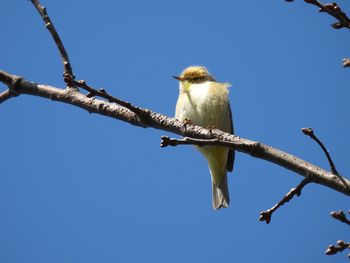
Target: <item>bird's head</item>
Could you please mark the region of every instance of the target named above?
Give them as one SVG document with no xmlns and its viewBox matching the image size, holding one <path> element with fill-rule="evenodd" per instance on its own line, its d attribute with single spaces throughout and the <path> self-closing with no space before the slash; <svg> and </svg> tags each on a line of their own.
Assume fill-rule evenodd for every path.
<svg viewBox="0 0 350 263">
<path fill-rule="evenodd" d="M 190 84 L 197 84 L 202 83 L 208 81 L 215 81 L 215 80 L 210 74 L 206 68 L 202 66 L 192 66 L 188 67 L 182 72 L 180 76 L 174 76 L 172 77 L 178 80 L 183 84 L 187 83 Z"/>
</svg>

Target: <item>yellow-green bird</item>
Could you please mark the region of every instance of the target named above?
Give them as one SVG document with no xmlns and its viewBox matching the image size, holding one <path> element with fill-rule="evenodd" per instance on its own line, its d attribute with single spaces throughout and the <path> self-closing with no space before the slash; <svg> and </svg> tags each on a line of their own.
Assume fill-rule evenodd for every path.
<svg viewBox="0 0 350 263">
<path fill-rule="evenodd" d="M 174 76 L 175 79 L 179 80 L 179 95 L 176 107 L 175 117 L 181 121 L 190 121 L 192 124 L 204 127 L 214 127 L 228 133 L 234 133 L 231 110 L 228 96 L 230 84 L 217 82 L 204 66 L 192 66 L 185 69 L 180 76 Z M 234 155 L 234 150 L 220 146 L 204 146 L 202 147 L 196 147 L 204 156 L 207 160 L 212 180 L 212 205 L 214 209 L 218 209 L 222 207 L 228 207 L 230 201 L 229 196 L 227 178 L 227 171 L 233 171 Z"/>
</svg>

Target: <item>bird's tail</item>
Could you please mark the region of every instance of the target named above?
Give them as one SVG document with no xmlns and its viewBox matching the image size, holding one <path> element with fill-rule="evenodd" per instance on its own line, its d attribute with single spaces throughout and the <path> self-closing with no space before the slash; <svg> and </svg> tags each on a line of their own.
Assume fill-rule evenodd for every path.
<svg viewBox="0 0 350 263">
<path fill-rule="evenodd" d="M 212 182 L 212 205 L 215 210 L 219 209 L 223 207 L 227 208 L 230 202 L 229 197 L 227 177 L 227 159 L 229 150 L 227 148 L 214 146 L 203 146 L 205 147 L 198 148 L 207 160 L 211 176 Z"/>
<path fill-rule="evenodd" d="M 212 182 L 212 205 L 215 210 L 222 208 L 222 207 L 227 208 L 229 205 L 230 200 L 229 196 L 227 180 L 227 176 L 226 174 L 218 186 L 216 185 L 213 179 Z"/>
</svg>

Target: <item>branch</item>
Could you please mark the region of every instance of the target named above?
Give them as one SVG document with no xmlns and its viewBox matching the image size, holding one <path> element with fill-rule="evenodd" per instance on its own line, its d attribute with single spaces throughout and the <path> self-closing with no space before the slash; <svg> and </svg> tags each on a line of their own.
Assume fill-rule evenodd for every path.
<svg viewBox="0 0 350 263">
<path fill-rule="evenodd" d="M 77 81 L 73 80 L 72 83 L 75 86 L 80 87 L 85 90 L 89 92 L 86 96 L 90 98 L 96 96 L 107 99 L 109 102 L 113 102 L 118 104 L 130 110 L 136 114 L 138 114 L 143 120 L 147 119 L 148 115 L 148 111 L 135 106 L 128 102 L 126 102 L 109 94 L 103 89 L 101 89 L 97 90 L 91 87 L 83 80 Z"/>
<path fill-rule="evenodd" d="M 337 241 L 337 245 L 329 245 L 326 251 L 325 252 L 326 255 L 333 255 L 339 252 L 341 252 L 347 248 L 349 248 L 350 250 L 350 243 L 347 243 L 342 240 L 338 240 L 340 241 Z M 333 218 L 337 220 L 346 224 L 350 225 L 350 220 L 347 219 L 343 211 L 341 210 L 337 211 L 334 211 L 330 213 Z M 347 255 L 349 259 L 350 257 L 350 253 Z"/>
<path fill-rule="evenodd" d="M 161 142 L 160 147 L 174 146 L 181 145 L 195 145 L 201 147 L 207 145 L 217 145 L 226 146 L 232 148 L 234 148 L 234 144 L 230 142 L 224 141 L 222 141 L 216 138 L 212 139 L 204 139 L 192 138 L 186 137 L 182 139 L 169 138 L 168 136 L 162 136 L 161 138 Z M 185 126 L 187 125 L 189 124 L 185 124 Z"/>
<path fill-rule="evenodd" d="M 301 195 L 301 191 L 305 185 L 309 183 L 310 182 L 306 176 L 296 188 L 292 188 L 285 196 L 284 198 L 273 207 L 272 208 L 267 210 L 260 213 L 260 217 L 259 220 L 262 221 L 266 221 L 267 225 L 271 221 L 271 217 L 274 212 L 281 206 L 287 202 L 289 202 L 296 194 L 296 196 L 300 196 Z M 322 142 L 318 139 L 314 133 L 312 128 L 302 128 L 302 132 L 306 135 L 307 135 L 312 139 L 317 142 L 317 143 L 321 148 L 325 154 L 327 158 L 331 168 L 332 173 L 336 175 L 339 175 L 337 171 L 333 161 L 328 151 Z M 342 219 L 346 218 L 344 214 Z"/>
<path fill-rule="evenodd" d="M 148 117 L 148 112 L 140 108 L 133 106 L 130 102 L 125 102 L 119 99 L 108 94 L 105 90 L 101 89 L 102 90 L 97 90 L 87 85 L 87 84 L 84 80 L 76 81 L 73 72 L 69 59 L 68 54 L 61 40 L 59 35 L 56 30 L 52 21 L 47 13 L 46 8 L 42 6 L 38 0 L 30 0 L 39 13 L 42 18 L 44 22 L 46 27 L 50 33 L 58 49 L 61 56 L 64 67 L 64 80 L 69 87 L 80 87 L 88 91 L 90 93 L 86 96 L 88 97 L 98 96 L 106 99 L 110 102 L 114 102 L 122 106 L 123 106 L 137 114 L 144 120 Z"/>
<path fill-rule="evenodd" d="M 339 176 L 339 174 L 329 153 L 329 152 L 324 145 L 317 137 L 314 133 L 313 129 L 311 128 L 303 128 L 302 131 L 305 135 L 309 136 L 312 139 L 319 145 L 326 156 L 330 166 L 332 173 L 336 175 L 337 176 Z M 341 240 L 339 240 L 336 246 L 334 245 L 330 245 L 325 252 L 326 255 L 333 255 L 339 252 L 341 252 L 347 248 L 349 248 L 350 250 L 350 243 L 347 243 Z M 350 222 L 346 217 L 343 211 L 339 210 L 340 211 L 335 211 L 331 212 L 331 216 L 335 219 L 340 221 L 346 224 L 350 225 Z M 348 255 L 349 259 L 350 257 L 350 252 Z M 342 178 L 339 179 L 342 180 Z"/>
<path fill-rule="evenodd" d="M 0 94 L 0 103 L 1 103 L 7 100 L 7 99 L 11 99 L 9 98 L 16 96 L 10 91 L 12 90 L 8 89 L 7 90 L 1 93 Z"/>
<path fill-rule="evenodd" d="M 296 188 L 292 188 L 285 196 L 284 198 L 273 207 L 267 210 L 260 213 L 260 217 L 259 220 L 264 222 L 265 220 L 268 225 L 270 223 L 272 214 L 281 206 L 287 202 L 289 202 L 296 194 L 296 196 L 300 196 L 301 195 L 301 191 L 305 185 L 309 183 L 310 182 L 306 176 Z M 309 136 L 318 143 L 318 144 L 322 149 L 326 156 L 328 160 L 333 174 L 338 175 L 338 173 L 332 160 L 329 154 L 329 153 L 322 142 L 318 139 L 314 133 L 312 128 L 303 128 L 302 131 L 304 134 Z M 340 220 L 340 221 L 345 223 L 350 224 L 350 222 L 346 217 L 342 210 L 337 212 L 332 212 L 331 215 L 336 219 Z"/>
<path fill-rule="evenodd" d="M 69 60 L 68 53 L 67 53 L 62 41 L 61 40 L 50 18 L 47 13 L 46 8 L 41 5 L 39 1 L 40 0 L 31 0 L 32 3 L 35 7 L 44 21 L 45 25 L 45 26 L 48 30 L 53 38 L 61 56 L 64 68 L 64 72 L 63 74 L 64 80 L 67 84 L 67 85 L 71 87 L 71 82 L 74 80 L 75 76 L 73 75 L 73 71 Z"/>
<path fill-rule="evenodd" d="M 333 255 L 339 252 L 341 252 L 347 248 L 349 248 L 350 250 L 350 243 L 347 243 L 342 240 L 338 240 L 340 241 L 337 241 L 337 245 L 330 245 L 325 252 L 326 255 Z M 348 255 L 348 258 L 350 258 L 350 252 Z"/>
<path fill-rule="evenodd" d="M 189 137 L 199 139 L 216 139 L 220 141 L 214 144 L 223 145 L 233 148 L 237 151 L 248 154 L 254 157 L 266 160 L 274 163 L 308 178 L 312 182 L 323 185 L 350 196 L 350 181 L 342 176 L 337 176 L 319 167 L 292 155 L 259 142 L 249 140 L 215 129 L 206 129 L 201 127 L 183 123 L 177 120 L 149 110 L 140 108 L 142 112 L 147 112 L 147 115 L 141 117 L 134 112 L 124 107 L 117 104 L 84 95 L 77 90 L 69 89 L 65 90 L 46 85 L 30 82 L 22 78 L 0 70 L 0 81 L 7 85 L 17 94 L 26 94 L 45 98 L 73 105 L 86 110 L 91 113 L 95 113 L 127 122 L 135 126 L 146 128 L 153 128 L 174 133 L 185 137 Z"/>
<path fill-rule="evenodd" d="M 322 4 L 320 1 L 316 0 L 303 0 L 307 3 L 311 4 L 320 8 L 318 12 L 325 12 L 332 16 L 338 20 L 338 22 L 332 24 L 333 29 L 338 29 L 345 28 L 350 29 L 350 20 L 348 17 L 341 9 L 336 3 L 328 4 Z M 285 0 L 288 2 L 292 2 L 295 0 Z"/>
<path fill-rule="evenodd" d="M 341 210 L 337 211 L 334 211 L 330 213 L 333 218 L 337 220 L 346 224 L 350 225 L 350 220 L 346 218 L 346 217 L 343 211 Z M 350 214 L 350 211 L 349 212 Z"/>
<path fill-rule="evenodd" d="M 305 2 L 316 6 L 320 8 L 318 12 L 325 12 L 332 16 L 338 20 L 338 22 L 331 24 L 334 29 L 338 29 L 345 28 L 350 29 L 350 20 L 348 17 L 341 9 L 337 4 L 338 3 L 326 4 L 322 4 L 320 1 L 316 0 L 304 0 Z M 343 67 L 350 67 L 350 60 L 346 58 L 344 58 L 342 62 Z M 288 2 L 292 2 L 295 0 L 284 0 Z"/>
<path fill-rule="evenodd" d="M 16 76 L 8 74 L 9 73 L 4 72 L 4 74 L 0 74 L 0 82 L 1 82 L 8 86 L 8 89 L 1 93 L 0 94 L 0 104 L 5 101 L 13 97 L 19 96 L 18 95 L 14 88 L 17 85 L 18 81 L 20 78 Z"/>
<path fill-rule="evenodd" d="M 329 153 L 329 152 L 324 145 L 316 136 L 312 128 L 303 128 L 302 131 L 305 135 L 307 135 L 317 143 L 321 148 L 326 156 L 330 166 L 331 170 L 331 171 L 334 175 L 338 176 L 340 180 L 343 181 L 344 185 L 346 185 L 346 184 L 341 176 L 339 177 L 339 174 Z"/>
<path fill-rule="evenodd" d="M 313 129 L 311 128 L 302 128 L 302 132 L 306 135 L 308 136 L 316 142 L 321 148 L 324 153 L 325 154 L 330 166 L 332 173 L 335 173 L 333 174 L 338 175 L 339 174 L 330 155 L 328 151 L 322 142 L 318 139 L 314 133 Z"/>
<path fill-rule="evenodd" d="M 279 201 L 276 205 L 269 209 L 260 213 L 260 216 L 259 221 L 264 221 L 268 224 L 270 223 L 272 214 L 281 206 L 288 202 L 296 195 L 296 196 L 300 196 L 301 194 L 301 192 L 304 186 L 310 182 L 310 180 L 306 177 L 301 181 L 297 187 L 293 188 L 283 197 L 281 201 Z"/>
</svg>

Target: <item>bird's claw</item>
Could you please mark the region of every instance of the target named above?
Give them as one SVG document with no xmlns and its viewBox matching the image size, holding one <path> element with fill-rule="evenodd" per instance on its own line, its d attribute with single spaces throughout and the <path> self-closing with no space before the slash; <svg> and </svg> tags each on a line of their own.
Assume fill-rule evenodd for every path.
<svg viewBox="0 0 350 263">
<path fill-rule="evenodd" d="M 212 134 L 212 130 L 217 129 L 215 125 L 211 125 L 211 126 L 206 127 L 209 131 L 210 134 Z"/>
<path fill-rule="evenodd" d="M 185 119 L 184 118 L 183 123 L 185 126 L 188 125 L 192 125 L 193 124 L 191 120 L 189 119 Z"/>
</svg>

